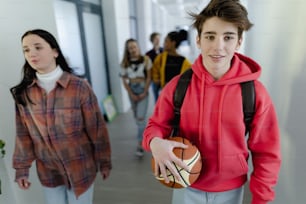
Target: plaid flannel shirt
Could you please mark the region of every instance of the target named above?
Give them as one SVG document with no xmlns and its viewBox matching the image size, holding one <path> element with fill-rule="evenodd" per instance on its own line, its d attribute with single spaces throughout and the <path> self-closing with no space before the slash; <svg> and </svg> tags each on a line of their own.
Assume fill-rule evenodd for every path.
<svg viewBox="0 0 306 204">
<path fill-rule="evenodd" d="M 111 169 L 111 152 L 109 139 L 106 125 L 104 121 L 95 95 L 89 84 L 84 80 L 66 72 L 64 72 L 60 79 L 56 82 L 56 87 L 47 95 L 45 91 L 39 87 L 36 80 L 26 89 L 33 104 L 27 100 L 27 106 L 16 105 L 16 138 L 15 149 L 13 157 L 13 166 L 16 170 L 16 180 L 20 178 L 29 176 L 29 169 L 33 161 L 36 161 L 38 176 L 43 186 L 54 187 L 61 185 L 65 185 L 73 189 L 77 197 L 88 189 L 95 179 L 97 172 L 106 169 Z"/>
</svg>

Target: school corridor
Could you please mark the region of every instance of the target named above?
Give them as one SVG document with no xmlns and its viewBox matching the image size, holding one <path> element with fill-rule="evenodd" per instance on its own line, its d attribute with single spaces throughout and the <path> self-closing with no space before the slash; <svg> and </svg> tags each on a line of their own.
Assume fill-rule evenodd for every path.
<svg viewBox="0 0 306 204">
<path fill-rule="evenodd" d="M 0 85 L 0 139 L 6 142 L 5 157 L 0 159 L 0 175 L 1 185 L 0 204 L 44 204 L 43 191 L 37 175 L 35 162 L 30 169 L 31 188 L 26 191 L 20 189 L 15 182 L 15 171 L 12 167 L 12 159 L 16 137 L 15 114 L 15 104 L 9 89 L 20 82 L 22 70 L 25 61 L 21 40 L 22 35 L 26 30 L 41 28 L 49 31 L 56 37 L 69 64 L 77 74 L 87 79 L 91 84 L 103 111 L 103 101 L 111 95 L 119 114 L 107 124 L 111 141 L 113 169 L 109 178 L 103 181 L 100 175 L 95 181 L 94 204 L 170 204 L 172 194 L 171 190 L 161 185 L 154 177 L 151 170 L 151 154 L 146 152 L 143 158 L 139 159 L 135 156 L 137 131 L 132 114 L 128 95 L 119 76 L 121 62 L 123 57 L 125 41 L 130 38 L 137 39 L 143 54 L 153 47 L 149 37 L 152 32 L 160 32 L 162 45 L 168 32 L 183 29 L 188 31 L 188 39 L 178 51 L 192 62 L 200 53 L 196 43 L 197 31 L 193 28 L 188 12 L 199 13 L 210 0 L 20 0 L 0 0 L 0 48 L 1 52 Z M 306 127 L 305 123 L 306 109 L 306 96 L 305 92 L 306 82 L 306 42 L 305 38 L 306 0 L 284 0 L 280 1 L 270 0 L 239 0 L 247 8 L 249 18 L 254 25 L 250 30 L 243 34 L 243 42 L 237 51 L 255 60 L 262 68 L 259 80 L 268 91 L 274 104 L 280 129 L 282 163 L 278 181 L 275 187 L 275 200 L 268 204 L 306 204 L 306 162 L 304 156 L 306 152 Z M 250 194 L 246 186 L 244 204 L 250 204 Z M 150 92 L 149 117 L 153 109 L 153 96 Z"/>
</svg>

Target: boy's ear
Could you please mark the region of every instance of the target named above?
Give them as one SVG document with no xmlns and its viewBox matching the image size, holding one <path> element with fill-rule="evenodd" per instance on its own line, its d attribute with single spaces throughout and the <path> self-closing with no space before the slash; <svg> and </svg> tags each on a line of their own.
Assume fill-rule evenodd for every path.
<svg viewBox="0 0 306 204">
<path fill-rule="evenodd" d="M 237 45 L 236 50 L 240 50 L 239 49 L 241 46 L 243 40 L 242 36 L 238 41 Z"/>
<path fill-rule="evenodd" d="M 197 48 L 201 49 L 200 48 L 200 38 L 198 34 L 196 37 L 196 42 Z"/>
</svg>

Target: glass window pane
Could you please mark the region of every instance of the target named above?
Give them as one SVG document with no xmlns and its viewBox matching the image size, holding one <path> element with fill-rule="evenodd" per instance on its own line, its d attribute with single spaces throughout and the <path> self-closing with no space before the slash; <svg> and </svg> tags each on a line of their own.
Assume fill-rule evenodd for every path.
<svg viewBox="0 0 306 204">
<path fill-rule="evenodd" d="M 83 52 L 81 42 L 80 31 L 77 14 L 77 10 L 75 4 L 70 2 L 62 1 L 55 1 L 54 3 L 56 23 L 57 27 L 58 35 L 58 40 L 63 53 L 70 67 L 72 67 L 76 73 L 76 74 L 81 75 L 85 75 L 85 69 L 83 56 Z"/>
</svg>

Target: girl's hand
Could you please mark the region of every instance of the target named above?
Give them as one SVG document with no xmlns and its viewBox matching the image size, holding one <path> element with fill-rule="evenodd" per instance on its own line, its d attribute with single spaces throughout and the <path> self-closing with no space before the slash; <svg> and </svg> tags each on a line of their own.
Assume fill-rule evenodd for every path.
<svg viewBox="0 0 306 204">
<path fill-rule="evenodd" d="M 17 182 L 19 186 L 19 188 L 24 189 L 22 190 L 26 190 L 30 188 L 31 184 L 28 180 L 27 178 L 20 178 L 22 179 L 18 179 Z"/>
<path fill-rule="evenodd" d="M 110 169 L 105 169 L 100 172 L 103 179 L 104 180 L 108 178 L 110 174 Z"/>
<path fill-rule="evenodd" d="M 131 99 L 134 101 L 138 101 L 139 100 L 139 96 L 132 93 L 133 94 L 130 94 Z"/>
<path fill-rule="evenodd" d="M 146 92 L 144 92 L 139 95 L 138 96 L 139 100 L 140 100 L 144 99 L 147 95 L 149 93 Z"/>
</svg>

